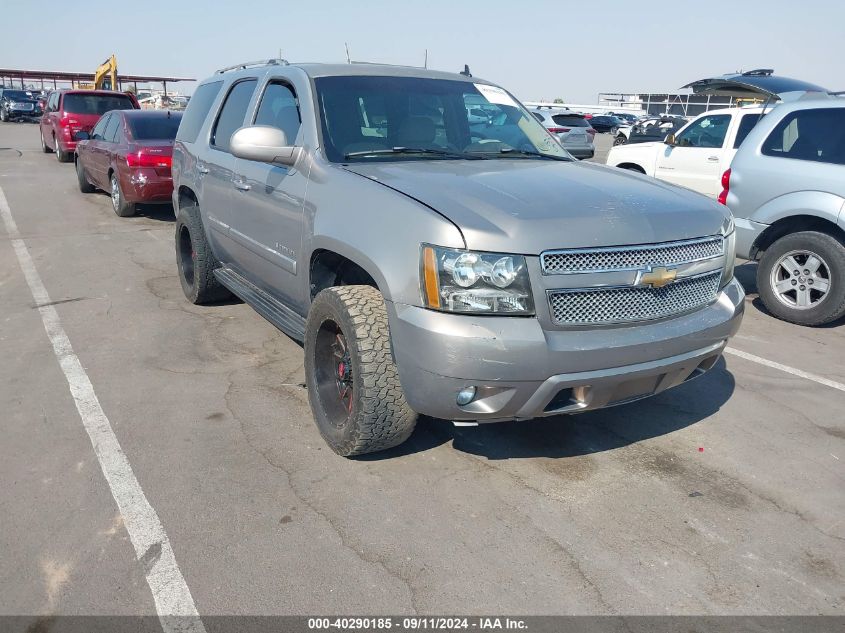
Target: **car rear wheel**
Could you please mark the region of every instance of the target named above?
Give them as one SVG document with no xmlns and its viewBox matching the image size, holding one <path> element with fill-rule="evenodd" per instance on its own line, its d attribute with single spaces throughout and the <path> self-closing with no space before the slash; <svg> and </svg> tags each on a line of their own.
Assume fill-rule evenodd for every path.
<svg viewBox="0 0 845 633">
<path fill-rule="evenodd" d="M 368 286 L 350 285 L 324 289 L 314 299 L 308 317 L 305 336 L 305 373 L 309 399 L 319 432 L 334 452 L 347 457 L 384 450 L 399 445 L 412 434 L 417 417 L 405 400 L 393 354 L 384 299 L 378 289 Z"/>
<path fill-rule="evenodd" d="M 191 205 L 180 208 L 177 213 L 175 240 L 178 275 L 185 296 L 193 304 L 203 304 L 223 300 L 232 295 L 214 276 L 214 270 L 220 266 L 206 239 L 198 206 Z"/>
<path fill-rule="evenodd" d="M 54 136 L 55 154 L 58 162 L 65 163 L 69 161 L 69 154 L 62 150 L 58 139 Z"/>
<path fill-rule="evenodd" d="M 92 193 L 95 189 L 90 183 L 87 178 L 84 168 L 81 163 L 81 160 L 77 157 L 75 165 L 79 188 L 82 193 Z"/>
<path fill-rule="evenodd" d="M 126 201 L 119 182 L 116 172 L 112 172 L 110 176 L 110 194 L 114 212 L 120 217 L 131 217 L 136 213 L 135 204 Z"/>
<path fill-rule="evenodd" d="M 767 309 L 775 316 L 785 321 L 808 326 L 822 325 L 836 320 L 845 314 L 845 245 L 833 236 L 815 231 L 806 231 L 788 235 L 779 239 L 765 251 L 758 267 L 757 282 L 760 297 Z"/>
</svg>

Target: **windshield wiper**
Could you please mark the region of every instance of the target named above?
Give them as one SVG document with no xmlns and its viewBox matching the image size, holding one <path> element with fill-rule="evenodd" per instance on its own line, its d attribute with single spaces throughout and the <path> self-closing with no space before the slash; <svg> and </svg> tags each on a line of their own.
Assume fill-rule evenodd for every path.
<svg viewBox="0 0 845 633">
<path fill-rule="evenodd" d="M 481 160 L 486 157 L 465 153 L 446 150 L 422 148 L 402 147 L 392 147 L 394 148 L 366 150 L 347 153 L 343 156 L 348 159 L 354 157 L 402 154 L 427 154 L 453 158 L 477 160 Z"/>
<path fill-rule="evenodd" d="M 532 151 L 513 148 L 503 148 L 499 150 L 499 154 L 516 154 L 524 156 L 568 162 L 572 162 L 572 159 L 563 156 L 559 156 Z"/>
</svg>

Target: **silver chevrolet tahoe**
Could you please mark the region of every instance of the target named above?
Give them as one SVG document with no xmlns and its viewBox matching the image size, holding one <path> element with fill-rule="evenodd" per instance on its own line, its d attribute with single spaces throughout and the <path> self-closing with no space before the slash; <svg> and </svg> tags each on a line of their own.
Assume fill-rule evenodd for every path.
<svg viewBox="0 0 845 633">
<path fill-rule="evenodd" d="M 576 161 L 508 91 L 471 75 L 365 64 L 294 64 L 275 60 L 223 69 L 199 85 L 181 121 L 173 155 L 177 265 L 184 293 L 194 303 L 214 302 L 234 293 L 286 334 L 304 343 L 306 387 L 319 431 L 334 451 L 346 457 L 389 448 L 409 438 L 419 414 L 460 422 L 490 422 L 578 412 L 634 401 L 680 384 L 712 368 L 742 319 L 744 291 L 734 277 L 734 226 L 729 210 L 695 193 L 628 172 Z M 467 114 L 480 108 L 485 118 Z"/>
</svg>

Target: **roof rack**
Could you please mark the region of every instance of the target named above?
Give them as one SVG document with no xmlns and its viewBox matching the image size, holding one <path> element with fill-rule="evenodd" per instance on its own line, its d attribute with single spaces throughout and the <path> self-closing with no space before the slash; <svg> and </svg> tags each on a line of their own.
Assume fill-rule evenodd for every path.
<svg viewBox="0 0 845 633">
<path fill-rule="evenodd" d="M 245 68 L 254 67 L 276 65 L 288 65 L 289 63 L 286 59 L 277 58 L 276 59 L 272 59 L 249 62 L 234 65 L 217 70 L 215 74 L 222 74 L 229 71 L 247 69 Z"/>
</svg>

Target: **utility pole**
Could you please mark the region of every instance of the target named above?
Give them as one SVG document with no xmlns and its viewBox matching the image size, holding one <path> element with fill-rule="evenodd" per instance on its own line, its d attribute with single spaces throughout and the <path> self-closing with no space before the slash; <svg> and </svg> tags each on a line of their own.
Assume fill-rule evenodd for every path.
<svg viewBox="0 0 845 633">
<path fill-rule="evenodd" d="M 425 69 L 427 69 L 427 63 L 428 53 L 427 49 L 425 49 L 424 66 Z"/>
<path fill-rule="evenodd" d="M 348 43 L 345 43 L 346 55 L 348 65 L 349 64 L 351 64 L 351 61 L 349 51 Z"/>
</svg>

